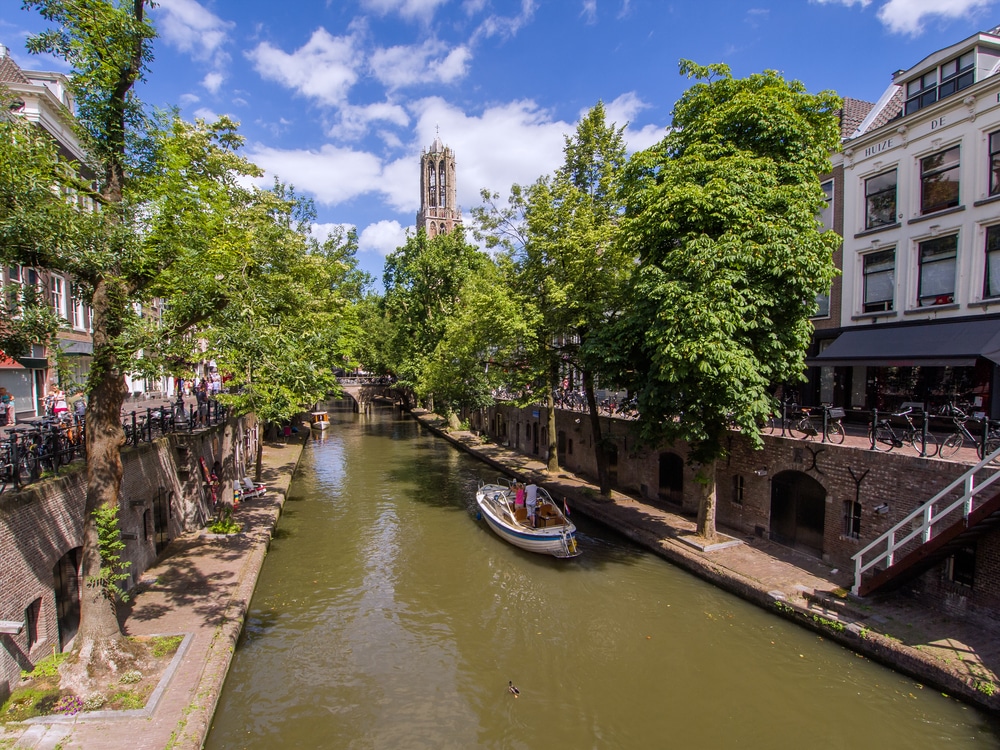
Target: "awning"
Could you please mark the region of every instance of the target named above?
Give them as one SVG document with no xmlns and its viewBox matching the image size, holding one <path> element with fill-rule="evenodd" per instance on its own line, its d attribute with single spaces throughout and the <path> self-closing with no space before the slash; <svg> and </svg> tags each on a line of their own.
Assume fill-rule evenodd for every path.
<svg viewBox="0 0 1000 750">
<path fill-rule="evenodd" d="M 59 340 L 58 344 L 64 354 L 70 356 L 93 355 L 93 346 L 92 342 L 86 341 L 64 340 Z"/>
<path fill-rule="evenodd" d="M 805 360 L 808 366 L 973 366 L 978 358 L 985 358 L 1000 364 L 1000 319 L 924 324 L 891 328 L 880 327 L 846 331 L 819 355 Z"/>
</svg>

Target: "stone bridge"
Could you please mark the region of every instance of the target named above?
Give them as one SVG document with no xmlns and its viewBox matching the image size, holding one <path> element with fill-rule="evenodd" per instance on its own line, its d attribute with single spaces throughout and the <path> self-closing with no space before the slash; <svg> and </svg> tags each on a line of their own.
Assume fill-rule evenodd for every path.
<svg viewBox="0 0 1000 750">
<path fill-rule="evenodd" d="M 390 399 L 394 404 L 403 400 L 404 396 L 390 383 L 384 377 L 368 376 L 350 376 L 337 379 L 345 394 L 354 400 L 357 412 L 364 415 L 371 415 L 372 404 L 376 398 Z"/>
</svg>

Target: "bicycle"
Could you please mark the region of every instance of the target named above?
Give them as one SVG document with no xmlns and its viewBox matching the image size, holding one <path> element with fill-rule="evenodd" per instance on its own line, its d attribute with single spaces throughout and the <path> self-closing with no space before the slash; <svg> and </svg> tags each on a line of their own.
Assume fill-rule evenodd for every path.
<svg viewBox="0 0 1000 750">
<path fill-rule="evenodd" d="M 844 409 L 837 407 L 827 407 L 822 407 L 824 414 L 822 429 L 824 442 L 830 442 L 834 444 L 840 444 L 844 442 L 846 434 L 841 421 L 845 415 Z M 813 422 L 812 407 L 800 407 L 801 419 L 791 425 L 790 431 L 793 436 L 804 440 L 813 438 L 821 433 Z"/>
<path fill-rule="evenodd" d="M 927 433 L 925 438 L 923 429 L 916 426 L 911 416 L 913 408 L 909 408 L 901 412 L 890 414 L 895 418 L 905 418 L 908 427 L 902 428 L 897 433 L 891 422 L 890 417 L 886 417 L 878 421 L 875 427 L 869 431 L 869 438 L 874 449 L 878 451 L 888 452 L 897 447 L 908 445 L 920 456 L 929 457 L 936 455 L 939 449 L 937 439 L 932 433 Z"/>
<path fill-rule="evenodd" d="M 967 443 L 975 446 L 980 459 L 997 451 L 1000 447 L 1000 431 L 986 420 L 984 440 L 973 436 L 965 424 L 971 417 L 953 404 L 950 404 L 942 410 L 952 419 L 956 429 L 941 443 L 940 456 L 947 458 L 954 456 L 963 445 Z"/>
</svg>

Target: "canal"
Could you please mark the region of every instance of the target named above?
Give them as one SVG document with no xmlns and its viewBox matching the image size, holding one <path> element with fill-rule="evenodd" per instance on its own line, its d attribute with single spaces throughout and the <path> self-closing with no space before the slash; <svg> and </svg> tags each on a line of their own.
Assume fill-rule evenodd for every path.
<svg viewBox="0 0 1000 750">
<path fill-rule="evenodd" d="M 207 750 L 294 748 L 802 748 L 983 748 L 1000 746 L 998 725 L 992 718 L 714 588 L 576 513 L 584 554 L 574 560 L 558 560 L 517 550 L 495 537 L 475 513 L 474 490 L 478 479 L 494 479 L 497 473 L 385 407 L 364 423 L 349 411 L 331 412 L 332 427 L 307 447 L 269 550 L 206 745 Z M 509 680 L 521 691 L 516 699 L 508 690 Z"/>
</svg>

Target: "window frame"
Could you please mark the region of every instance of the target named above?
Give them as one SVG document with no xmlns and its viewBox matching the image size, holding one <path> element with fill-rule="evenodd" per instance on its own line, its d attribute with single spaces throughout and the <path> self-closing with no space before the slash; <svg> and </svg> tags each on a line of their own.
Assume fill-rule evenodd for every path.
<svg viewBox="0 0 1000 750">
<path fill-rule="evenodd" d="M 849 539 L 860 540 L 861 536 L 862 504 L 855 499 L 845 499 L 843 502 L 843 523 L 842 532 L 844 537 Z"/>
<path fill-rule="evenodd" d="M 959 206 L 961 202 L 960 178 L 961 174 L 961 144 L 955 144 L 919 158 L 920 192 L 920 200 L 919 215 L 927 215 Z M 958 178 L 954 180 L 955 188 L 954 197 L 928 205 L 928 185 L 950 184 L 950 181 L 942 184 L 938 181 L 940 177 L 954 171 Z M 954 163 L 946 163 L 943 167 L 925 164 L 936 157 L 943 157 L 954 150 L 958 155 Z"/>
<path fill-rule="evenodd" d="M 989 177 L 988 196 L 1000 195 L 1000 130 L 987 134 L 987 147 L 989 154 L 989 160 L 988 171 Z"/>
<path fill-rule="evenodd" d="M 947 61 L 905 84 L 904 116 L 920 110 L 971 86 L 976 82 L 976 65 L 978 54 L 978 48 L 973 48 Z"/>
<path fill-rule="evenodd" d="M 865 219 L 865 230 L 870 230 L 892 225 L 898 222 L 896 215 L 898 206 L 898 169 L 894 167 L 864 179 Z M 873 202 L 880 197 L 888 195 L 891 191 L 892 196 L 891 209 L 887 220 L 876 220 L 877 214 L 885 212 L 885 208 L 879 209 L 873 209 Z M 891 188 L 884 188 L 872 193 L 869 188 L 875 181 L 890 175 L 894 177 Z"/>
<path fill-rule="evenodd" d="M 65 277 L 59 274 L 53 273 L 49 273 L 49 289 L 50 301 L 56 315 L 64 321 L 68 321 L 67 298 L 67 285 Z"/>
<path fill-rule="evenodd" d="M 916 243 L 917 263 L 917 288 L 916 299 L 917 307 L 923 308 L 950 304 L 954 304 L 958 277 L 958 259 L 959 237 L 957 233 L 923 239 Z M 950 261 L 952 266 L 951 281 L 951 291 L 946 293 L 925 293 L 924 289 L 925 279 L 925 267 L 940 272 L 938 265 Z M 930 260 L 925 259 L 925 251 L 949 241 L 953 244 L 951 249 L 943 252 L 938 252 L 936 257 Z M 934 298 L 934 301 L 925 301 L 925 299 Z"/>
<path fill-rule="evenodd" d="M 1000 223 L 985 227 L 984 236 L 984 267 L 982 292 L 984 300 L 1000 298 Z M 996 290 L 994 293 L 990 293 L 991 257 L 995 253 Z M 991 234 L 995 240 L 995 247 L 991 250 L 990 246 Z"/>
<path fill-rule="evenodd" d="M 862 276 L 861 293 L 861 312 L 867 313 L 892 312 L 895 308 L 895 294 L 896 246 L 868 252 L 861 254 L 861 270 Z M 891 293 L 890 298 L 868 301 L 869 279 L 877 274 L 888 274 Z M 892 258 L 892 264 L 891 268 L 869 271 L 868 267 L 870 263 L 874 265 L 873 259 L 879 256 L 885 256 L 890 254 Z M 876 305 L 884 305 L 877 308 Z"/>
</svg>

